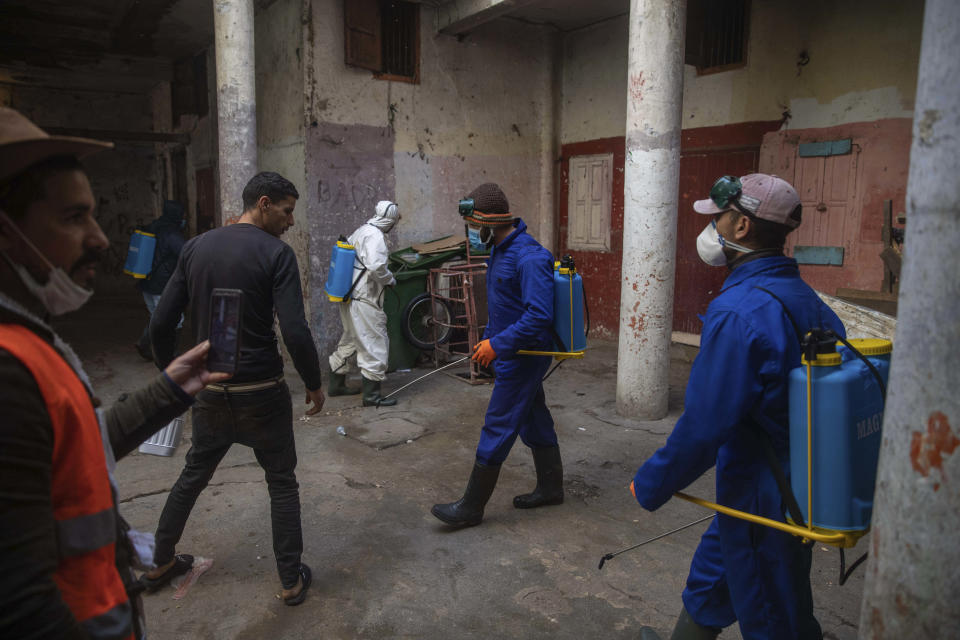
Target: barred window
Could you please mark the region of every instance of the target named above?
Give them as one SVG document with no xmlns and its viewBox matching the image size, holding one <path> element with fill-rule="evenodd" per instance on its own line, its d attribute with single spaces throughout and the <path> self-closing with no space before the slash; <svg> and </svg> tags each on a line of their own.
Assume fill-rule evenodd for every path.
<svg viewBox="0 0 960 640">
<path fill-rule="evenodd" d="M 750 8 L 749 0 L 688 0 L 686 36 L 685 62 L 696 67 L 699 73 L 711 73 L 744 66 L 746 62 Z"/>
<path fill-rule="evenodd" d="M 345 0 L 344 6 L 345 26 L 345 64 L 372 70 L 378 78 L 418 83 L 419 79 L 419 26 L 420 8 L 418 3 L 396 0 Z"/>
</svg>

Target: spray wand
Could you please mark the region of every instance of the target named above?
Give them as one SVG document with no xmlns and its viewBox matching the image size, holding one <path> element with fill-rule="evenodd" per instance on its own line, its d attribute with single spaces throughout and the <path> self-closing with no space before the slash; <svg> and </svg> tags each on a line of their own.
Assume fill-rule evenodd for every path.
<svg viewBox="0 0 960 640">
<path fill-rule="evenodd" d="M 713 518 L 715 514 L 711 514 L 697 520 L 681 526 L 669 532 L 663 533 L 632 546 L 617 552 L 605 554 L 601 559 L 599 563 L 598 570 L 602 570 L 605 562 L 614 558 L 619 555 L 637 548 L 644 545 L 671 535 L 700 523 Z"/>
</svg>

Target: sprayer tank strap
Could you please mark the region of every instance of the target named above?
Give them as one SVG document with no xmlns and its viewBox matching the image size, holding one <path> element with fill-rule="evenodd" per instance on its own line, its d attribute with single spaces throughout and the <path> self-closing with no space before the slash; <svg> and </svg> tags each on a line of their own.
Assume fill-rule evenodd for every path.
<svg viewBox="0 0 960 640">
<path fill-rule="evenodd" d="M 797 525 L 804 526 L 804 520 L 798 503 L 774 449 L 769 435 L 759 422 L 751 416 L 748 420 L 747 425 L 748 430 L 752 432 L 761 446 L 765 459 L 773 474 L 782 497 L 791 516 Z M 792 313 L 780 297 L 763 287 L 754 286 L 754 288 L 766 293 L 776 300 L 782 307 L 796 333 L 799 344 L 803 344 L 803 335 Z"/>
</svg>

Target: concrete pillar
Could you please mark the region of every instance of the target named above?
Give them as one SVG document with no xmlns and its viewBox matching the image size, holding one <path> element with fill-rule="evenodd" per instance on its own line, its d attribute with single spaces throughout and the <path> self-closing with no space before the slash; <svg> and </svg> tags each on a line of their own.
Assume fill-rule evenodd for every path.
<svg viewBox="0 0 960 640">
<path fill-rule="evenodd" d="M 860 624 L 860 638 L 910 638 L 914 640 L 960 637 L 960 611 L 955 600 L 960 588 L 960 547 L 957 543 L 960 518 L 960 346 L 960 163 L 960 4 L 956 0 L 926 0 L 906 201 L 907 215 L 905 251 L 898 307 L 898 318 L 883 430 L 883 437 L 873 516 L 873 529 Z"/>
<path fill-rule="evenodd" d="M 666 415 L 668 402 L 669 354 L 672 324 L 683 84 L 684 35 L 686 0 L 630 0 L 628 77 L 624 193 L 624 216 L 617 384 L 617 410 L 621 415 L 641 419 L 659 419 Z"/>
<path fill-rule="evenodd" d="M 229 218 L 240 215 L 242 208 L 241 194 L 244 186 L 257 171 L 257 148 L 254 31 L 254 0 L 214 0 L 214 17 L 219 150 L 218 158 L 220 207 L 218 224 L 222 225 Z"/>
<path fill-rule="evenodd" d="M 558 246 L 557 229 L 558 206 L 557 189 L 560 168 L 558 142 L 560 138 L 560 115 L 562 108 L 562 33 L 544 33 L 548 72 L 544 74 L 543 98 L 544 102 L 540 122 L 540 191 L 538 232 L 536 236 L 539 242 L 551 252 L 556 252 Z"/>
</svg>

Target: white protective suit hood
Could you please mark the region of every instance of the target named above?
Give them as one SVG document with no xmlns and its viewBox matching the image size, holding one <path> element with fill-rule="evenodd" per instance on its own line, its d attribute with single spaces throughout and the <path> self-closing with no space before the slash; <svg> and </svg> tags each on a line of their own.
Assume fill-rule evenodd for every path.
<svg viewBox="0 0 960 640">
<path fill-rule="evenodd" d="M 389 232 L 394 226 L 399 218 L 398 204 L 384 200 L 377 203 L 375 216 L 366 221 L 367 223 L 379 229 L 384 233 Z"/>
</svg>

